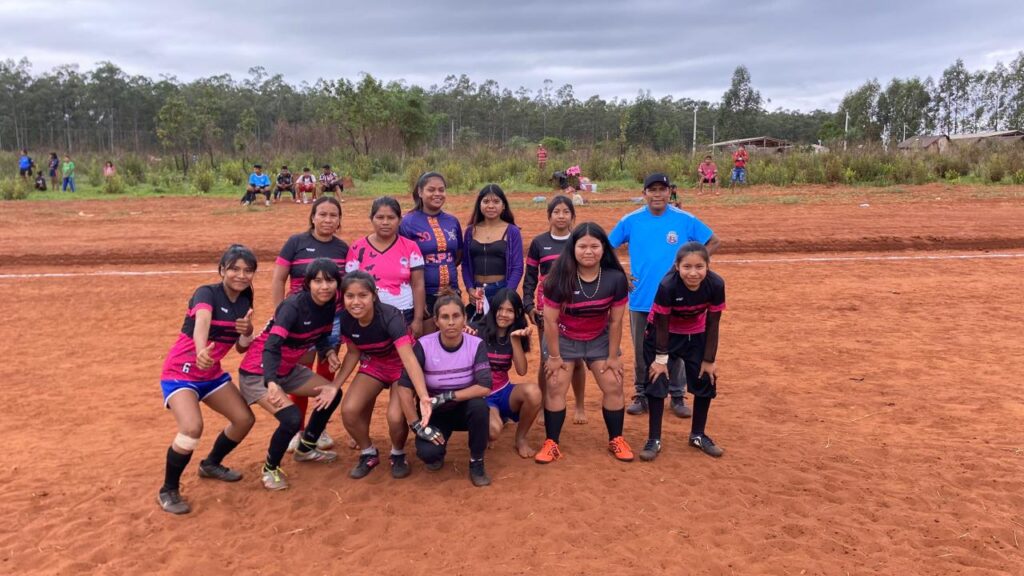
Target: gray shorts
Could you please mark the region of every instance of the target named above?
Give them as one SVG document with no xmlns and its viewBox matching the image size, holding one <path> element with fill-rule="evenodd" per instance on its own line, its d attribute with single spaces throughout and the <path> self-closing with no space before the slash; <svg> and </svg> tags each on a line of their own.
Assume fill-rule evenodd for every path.
<svg viewBox="0 0 1024 576">
<path fill-rule="evenodd" d="M 263 375 L 248 374 L 240 372 L 239 377 L 239 389 L 246 402 L 250 405 L 255 403 L 267 395 L 268 391 Z M 304 365 L 298 364 L 285 376 L 277 378 L 276 383 L 287 393 L 291 393 L 304 385 L 316 374 Z"/>
<path fill-rule="evenodd" d="M 608 358 L 609 350 L 609 335 L 607 330 L 606 330 L 592 340 L 584 341 L 579 341 L 568 339 L 565 336 L 559 335 L 559 350 L 563 361 L 583 360 L 589 364 L 591 361 L 605 360 Z"/>
</svg>

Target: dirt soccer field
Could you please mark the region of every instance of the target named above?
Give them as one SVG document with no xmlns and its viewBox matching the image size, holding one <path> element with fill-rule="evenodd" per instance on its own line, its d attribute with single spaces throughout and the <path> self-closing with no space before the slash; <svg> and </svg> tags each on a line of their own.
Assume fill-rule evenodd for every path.
<svg viewBox="0 0 1024 576">
<path fill-rule="evenodd" d="M 654 463 L 619 464 L 608 455 L 596 386 L 587 386 L 588 424 L 567 425 L 562 437 L 563 461 L 543 468 L 514 454 L 511 428 L 487 455 L 493 486 L 475 490 L 467 479 L 465 435 L 455 435 L 446 468 L 432 474 L 413 458 L 413 476 L 395 482 L 385 466 L 359 482 L 346 476 L 357 455 L 342 447 L 340 462 L 326 466 L 284 463 L 292 489 L 270 494 L 260 486 L 258 472 L 275 420 L 258 410 L 254 431 L 226 462 L 247 474 L 233 485 L 197 479 L 195 457 L 182 482 L 194 513 L 180 518 L 161 512 L 155 501 L 175 423 L 162 406 L 158 382 L 161 364 L 180 327 L 187 300 L 197 285 L 216 281 L 215 261 L 230 242 L 246 243 L 259 255 L 256 317 L 268 318 L 272 259 L 288 235 L 304 229 L 309 207 L 290 205 L 243 211 L 227 199 L 190 198 L 0 204 L 0 288 L 3 298 L 0 428 L 4 449 L 0 454 L 0 574 L 445 574 L 1024 574 L 1024 294 L 1024 190 L 932 186 L 892 191 L 842 188 L 754 189 L 737 196 L 684 196 L 685 205 L 716 230 L 724 245 L 712 265 L 727 281 L 728 309 L 723 317 L 718 400 L 713 403 L 707 430 L 727 452 L 716 461 L 684 445 L 690 422 L 666 415 L 665 449 Z M 602 195 L 577 218 L 611 225 L 628 210 L 637 191 Z M 342 236 L 347 242 L 369 231 L 368 198 L 346 201 Z M 545 228 L 545 213 L 524 194 L 513 194 L 517 218 L 528 239 Z M 646 417 L 627 417 L 626 437 L 638 451 L 646 436 Z M 205 453 L 225 421 L 209 410 L 199 455 Z M 388 447 L 382 397 L 371 429 L 378 446 Z M 448 210 L 467 217 L 471 196 L 450 196 Z M 337 418 L 327 428 L 338 440 L 345 436 Z M 535 448 L 544 440 L 540 425 L 530 435 Z M 224 364 L 234 374 L 240 358 L 232 354 Z"/>
</svg>

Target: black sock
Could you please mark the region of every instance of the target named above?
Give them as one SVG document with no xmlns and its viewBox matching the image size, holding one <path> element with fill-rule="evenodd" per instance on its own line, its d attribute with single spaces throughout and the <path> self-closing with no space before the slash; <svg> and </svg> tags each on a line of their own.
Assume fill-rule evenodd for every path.
<svg viewBox="0 0 1024 576">
<path fill-rule="evenodd" d="M 560 433 L 566 417 L 566 410 L 552 411 L 544 409 L 545 423 L 545 430 L 547 438 L 552 440 L 556 443 L 559 443 Z"/>
<path fill-rule="evenodd" d="M 625 409 L 621 408 L 617 410 L 609 410 L 602 407 L 602 413 L 608 432 L 610 440 L 622 435 L 623 431 Z"/>
<path fill-rule="evenodd" d="M 661 439 L 665 399 L 663 398 L 657 398 L 647 395 L 649 419 L 649 431 L 648 438 L 657 440 Z"/>
<path fill-rule="evenodd" d="M 275 413 L 275 417 L 280 421 L 278 427 L 272 435 L 268 449 L 266 463 L 268 469 L 278 468 L 291 439 L 297 433 L 301 424 L 301 416 L 297 406 L 291 405 Z"/>
<path fill-rule="evenodd" d="M 186 454 L 182 454 L 174 450 L 173 447 L 169 447 L 166 456 L 165 481 L 163 486 L 160 492 L 165 492 L 169 490 L 175 490 L 179 489 L 180 477 L 187 466 L 192 456 L 192 451 Z"/>
<path fill-rule="evenodd" d="M 694 396 L 692 420 L 691 436 L 703 435 L 705 431 L 705 427 L 711 402 L 711 398 L 707 397 L 698 397 Z"/>
<path fill-rule="evenodd" d="M 209 454 L 201 463 L 208 464 L 219 465 L 226 456 L 235 448 L 240 444 L 227 437 L 224 431 L 220 432 Z"/>
<path fill-rule="evenodd" d="M 300 444 L 297 450 L 304 453 L 309 451 L 315 448 L 320 436 L 325 429 L 329 420 L 340 404 L 342 397 L 340 389 L 331 404 L 327 408 L 320 410 L 314 409 L 308 420 L 306 428 L 302 436 Z"/>
</svg>

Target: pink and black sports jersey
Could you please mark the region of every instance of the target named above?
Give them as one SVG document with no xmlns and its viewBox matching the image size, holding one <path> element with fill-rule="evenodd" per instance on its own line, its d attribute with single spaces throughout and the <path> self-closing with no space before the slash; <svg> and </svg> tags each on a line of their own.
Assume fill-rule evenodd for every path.
<svg viewBox="0 0 1024 576">
<path fill-rule="evenodd" d="M 335 303 L 333 299 L 321 306 L 316 305 L 309 292 L 303 291 L 286 298 L 278 307 L 273 318 L 249 348 L 240 366 L 240 371 L 250 374 L 261 375 L 267 373 L 285 376 L 293 369 L 303 355 L 314 345 L 321 355 L 326 355 L 330 348 L 329 338 L 335 313 Z"/>
<path fill-rule="evenodd" d="M 220 361 L 236 343 L 240 335 L 235 329 L 236 320 L 243 318 L 253 306 L 253 292 L 251 288 L 239 294 L 235 302 L 231 302 L 221 283 L 199 286 L 188 302 L 188 307 L 179 337 L 169 352 L 162 369 L 161 380 L 183 380 L 197 382 L 213 380 L 223 374 Z M 195 365 L 197 353 L 194 340 L 195 317 L 198 310 L 211 310 L 212 318 L 207 342 L 215 344 L 210 356 L 215 360 L 215 364 L 205 371 Z"/>
<path fill-rule="evenodd" d="M 669 333 L 674 334 L 690 335 L 705 332 L 707 312 L 720 312 L 726 308 L 724 280 L 710 269 L 697 290 L 690 290 L 674 269 L 663 278 L 658 287 L 654 302 L 648 316 L 648 323 L 653 324 L 657 315 L 669 315 Z"/>
<path fill-rule="evenodd" d="M 368 326 L 363 326 L 346 311 L 342 310 L 339 316 L 341 338 L 345 344 L 358 350 L 365 356 L 380 358 L 389 358 L 397 356 L 397 347 L 405 344 L 412 345 L 414 341 L 411 331 L 407 326 L 402 313 L 393 306 L 381 303 L 374 308 L 374 318 Z"/>
<path fill-rule="evenodd" d="M 413 309 L 414 303 L 411 282 L 412 270 L 424 268 L 424 261 L 418 245 L 413 241 L 397 234 L 392 244 L 382 251 L 376 250 L 366 236 L 354 242 L 348 254 L 348 259 L 345 265 L 345 272 L 362 270 L 372 275 L 375 281 L 379 298 L 384 304 L 389 304 L 402 311 Z"/>
<path fill-rule="evenodd" d="M 290 237 L 283 246 L 276 260 L 276 264 L 289 268 L 290 288 L 289 294 L 294 294 L 302 291 L 304 278 L 308 265 L 316 258 L 329 258 L 337 264 L 340 270 L 344 270 L 347 257 L 349 253 L 349 247 L 344 241 L 336 237 L 326 242 L 319 241 L 309 232 L 304 232 Z"/>
<path fill-rule="evenodd" d="M 559 333 L 566 338 L 579 341 L 586 341 L 594 339 L 607 329 L 610 312 L 613 307 L 625 306 L 628 299 L 628 284 L 625 274 L 615 269 L 603 269 L 600 275 L 592 282 L 575 283 L 571 297 L 563 300 L 561 295 L 544 295 L 544 305 L 562 309 L 558 318 Z"/>
<path fill-rule="evenodd" d="M 528 310 L 535 308 L 542 311 L 543 305 L 543 282 L 554 263 L 563 250 L 565 245 L 569 241 L 569 236 L 558 240 L 552 236 L 549 231 L 541 234 L 534 238 L 529 247 L 526 262 L 526 272 L 524 282 L 524 308 Z M 536 300 L 533 298 L 536 290 Z"/>
<path fill-rule="evenodd" d="M 491 371 L 492 379 L 492 392 L 500 390 L 510 382 L 509 373 L 513 366 L 513 350 L 510 338 L 506 337 L 505 341 L 497 340 L 492 342 L 487 345 L 487 355 Z"/>
</svg>

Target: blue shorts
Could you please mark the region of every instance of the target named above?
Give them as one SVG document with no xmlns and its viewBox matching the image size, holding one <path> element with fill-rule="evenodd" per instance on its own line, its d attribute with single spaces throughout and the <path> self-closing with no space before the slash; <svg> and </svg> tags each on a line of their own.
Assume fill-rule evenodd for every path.
<svg viewBox="0 0 1024 576">
<path fill-rule="evenodd" d="M 735 167 L 732 171 L 731 180 L 735 182 L 745 183 L 746 168 Z"/>
<path fill-rule="evenodd" d="M 486 401 L 490 407 L 497 409 L 503 422 L 511 421 L 515 422 L 519 422 L 519 413 L 513 411 L 510 405 L 510 401 L 511 395 L 516 385 L 510 383 L 486 397 Z"/>
<path fill-rule="evenodd" d="M 225 385 L 231 384 L 232 380 L 230 374 L 225 372 L 219 377 L 213 380 L 205 381 L 169 380 L 160 380 L 163 395 L 165 408 L 169 408 L 168 402 L 171 396 L 181 391 L 186 390 L 192 391 L 196 395 L 198 400 L 201 401 L 206 397 L 215 392 Z"/>
</svg>

